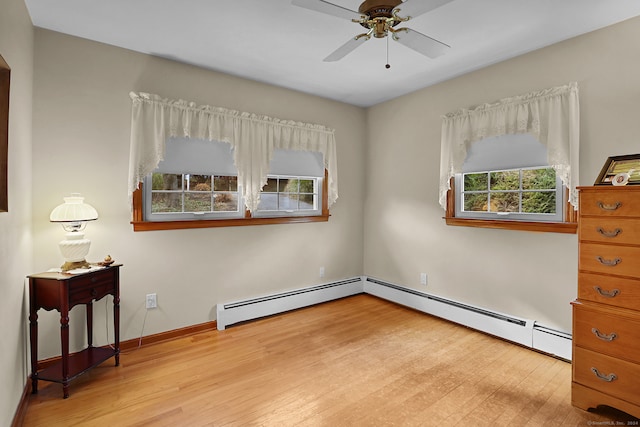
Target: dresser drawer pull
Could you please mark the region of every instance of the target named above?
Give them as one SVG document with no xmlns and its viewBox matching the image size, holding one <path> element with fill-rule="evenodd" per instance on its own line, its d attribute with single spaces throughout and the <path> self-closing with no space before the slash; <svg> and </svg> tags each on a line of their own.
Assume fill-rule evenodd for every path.
<svg viewBox="0 0 640 427">
<path fill-rule="evenodd" d="M 613 238 L 618 236 L 622 231 L 621 229 L 617 228 L 615 230 L 611 231 L 607 231 L 603 229 L 600 227 L 598 227 L 597 230 L 602 236 L 609 238 Z"/>
<path fill-rule="evenodd" d="M 602 258 L 604 257 L 598 256 L 596 258 L 602 265 L 609 266 L 615 266 L 622 262 L 623 261 L 619 258 L 612 259 L 610 260 Z"/>
<path fill-rule="evenodd" d="M 594 286 L 594 289 L 602 296 L 608 298 L 613 298 L 617 296 L 620 292 L 619 289 L 614 289 L 611 291 L 606 291 L 604 290 L 598 286 Z"/>
<path fill-rule="evenodd" d="M 603 210 L 610 211 L 614 211 L 618 209 L 622 206 L 622 203 L 621 202 L 617 202 L 614 204 L 606 204 L 600 201 L 598 203 L 599 208 Z"/>
<path fill-rule="evenodd" d="M 617 378 L 616 374 L 612 373 L 608 375 L 604 375 L 599 372 L 596 367 L 592 367 L 591 370 L 598 378 L 602 380 L 607 382 L 611 382 L 617 379 Z"/>
<path fill-rule="evenodd" d="M 604 341 L 612 341 L 617 338 L 617 334 L 615 333 L 608 334 L 603 334 L 596 328 L 592 328 L 592 334 L 593 332 L 596 336 L 596 337 Z"/>
</svg>

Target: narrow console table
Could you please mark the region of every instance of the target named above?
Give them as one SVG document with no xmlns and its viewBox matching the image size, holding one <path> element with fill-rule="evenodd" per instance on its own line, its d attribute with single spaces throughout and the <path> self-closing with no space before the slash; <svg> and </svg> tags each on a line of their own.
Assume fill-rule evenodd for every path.
<svg viewBox="0 0 640 427">
<path fill-rule="evenodd" d="M 30 311 L 29 316 L 30 325 L 31 367 L 32 394 L 38 393 L 38 380 L 43 380 L 61 383 L 63 387 L 63 398 L 69 398 L 69 383 L 83 373 L 114 356 L 115 366 L 119 366 L 119 269 L 122 264 L 117 264 L 80 274 L 70 274 L 50 272 L 40 273 L 28 276 L 29 282 Z M 57 310 L 60 314 L 61 356 L 60 361 L 40 371 L 38 369 L 38 312 L 40 308 L 47 310 Z M 113 347 L 92 347 L 93 301 L 99 300 L 109 294 L 113 296 L 114 343 Z M 87 336 L 87 347 L 79 352 L 69 355 L 69 311 L 78 304 L 84 304 L 86 308 Z"/>
</svg>

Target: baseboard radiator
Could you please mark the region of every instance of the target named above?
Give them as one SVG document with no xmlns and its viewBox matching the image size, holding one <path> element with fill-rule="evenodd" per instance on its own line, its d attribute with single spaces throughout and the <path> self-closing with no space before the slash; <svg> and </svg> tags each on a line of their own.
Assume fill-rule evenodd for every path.
<svg viewBox="0 0 640 427">
<path fill-rule="evenodd" d="M 511 316 L 432 295 L 408 288 L 367 277 L 364 282 L 364 292 L 414 309 L 429 314 L 472 328 L 567 360 L 571 360 L 571 335 L 563 332 L 544 327 L 531 320 Z"/>
<path fill-rule="evenodd" d="M 349 279 L 295 290 L 231 303 L 217 304 L 217 330 L 223 330 L 230 325 L 245 321 L 268 316 L 337 299 L 362 293 L 363 289 L 361 276 Z"/>
<path fill-rule="evenodd" d="M 245 321 L 272 315 L 362 293 L 370 294 L 383 299 L 481 331 L 567 360 L 571 360 L 571 334 L 545 327 L 533 321 L 504 314 L 436 296 L 369 277 L 359 277 L 251 299 L 217 305 L 217 328 L 222 331 L 228 326 Z"/>
<path fill-rule="evenodd" d="M 532 341 L 532 347 L 541 351 L 558 356 L 559 357 L 568 360 L 572 360 L 572 335 L 566 332 L 556 330 L 534 323 Z"/>
</svg>

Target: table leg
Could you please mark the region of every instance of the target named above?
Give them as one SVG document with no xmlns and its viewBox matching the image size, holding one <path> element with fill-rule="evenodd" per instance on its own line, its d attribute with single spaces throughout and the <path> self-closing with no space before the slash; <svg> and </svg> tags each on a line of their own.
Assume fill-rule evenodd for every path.
<svg viewBox="0 0 640 427">
<path fill-rule="evenodd" d="M 35 302 L 35 290 L 31 278 L 29 281 L 31 300 L 30 298 L 30 312 L 29 316 L 30 326 L 30 349 L 31 371 L 31 380 L 32 394 L 37 394 L 38 390 L 38 362 L 37 358 L 38 350 L 38 319 L 37 310 Z"/>
<path fill-rule="evenodd" d="M 60 322 L 61 326 L 61 346 L 62 352 L 61 356 L 62 368 L 62 374 L 63 396 L 65 399 L 69 397 L 69 330 L 69 312 L 67 303 L 62 305 Z"/>
<path fill-rule="evenodd" d="M 93 306 L 92 301 L 86 304 L 86 321 L 87 333 L 88 347 L 92 347 L 93 330 L 92 326 L 93 318 Z"/>
<path fill-rule="evenodd" d="M 119 293 L 120 292 L 116 291 L 113 301 L 114 305 L 113 311 L 114 319 L 114 337 L 115 359 L 115 366 L 119 366 L 120 362 L 120 316 L 120 304 Z"/>
</svg>

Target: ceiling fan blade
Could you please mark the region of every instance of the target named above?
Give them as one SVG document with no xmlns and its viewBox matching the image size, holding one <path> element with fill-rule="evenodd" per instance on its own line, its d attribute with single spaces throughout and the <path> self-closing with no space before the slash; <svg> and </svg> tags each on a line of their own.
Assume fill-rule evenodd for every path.
<svg viewBox="0 0 640 427">
<path fill-rule="evenodd" d="M 333 62 L 338 61 L 361 45 L 361 44 L 370 39 L 370 36 L 367 34 L 362 34 L 351 39 L 333 52 L 322 61 L 327 62 Z"/>
<path fill-rule="evenodd" d="M 411 17 L 409 18 L 414 18 L 439 7 L 452 1 L 453 0 L 406 0 L 394 9 L 398 11 L 398 15 L 404 18 Z"/>
<path fill-rule="evenodd" d="M 450 47 L 450 46 L 416 31 L 408 28 L 401 28 L 393 32 L 393 38 L 400 43 L 430 58 L 435 58 L 445 53 Z"/>
<path fill-rule="evenodd" d="M 343 7 L 321 0 L 292 0 L 292 5 L 298 6 L 304 8 L 315 11 L 350 20 L 354 19 L 359 20 L 361 19 L 363 15 L 359 13 Z"/>
</svg>

